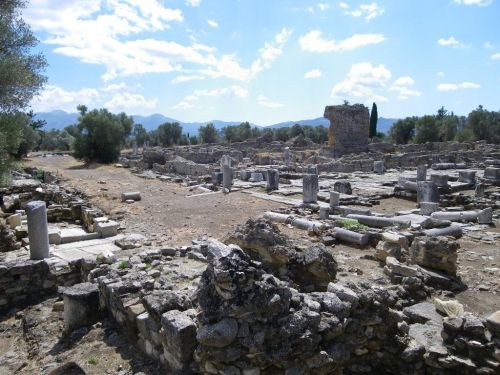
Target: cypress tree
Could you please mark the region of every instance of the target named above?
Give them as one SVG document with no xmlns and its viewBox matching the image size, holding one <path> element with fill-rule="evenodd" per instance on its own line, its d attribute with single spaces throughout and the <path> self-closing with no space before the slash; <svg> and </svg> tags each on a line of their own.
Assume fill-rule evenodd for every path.
<svg viewBox="0 0 500 375">
<path fill-rule="evenodd" d="M 369 137 L 371 138 L 376 136 L 377 130 L 377 126 L 378 116 L 377 107 L 376 103 L 373 103 L 370 118 L 370 126 Z"/>
</svg>

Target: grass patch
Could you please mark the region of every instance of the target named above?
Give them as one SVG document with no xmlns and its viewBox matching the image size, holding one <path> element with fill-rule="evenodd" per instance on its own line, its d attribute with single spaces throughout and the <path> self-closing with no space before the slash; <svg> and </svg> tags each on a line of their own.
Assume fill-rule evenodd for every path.
<svg viewBox="0 0 500 375">
<path fill-rule="evenodd" d="M 359 220 L 351 219 L 343 219 L 336 221 L 335 224 L 340 227 L 350 230 L 363 229 L 368 228 L 367 226 L 362 224 L 357 221 Z"/>
<path fill-rule="evenodd" d="M 87 362 L 92 365 L 96 365 L 97 363 L 97 358 L 94 356 L 92 356 L 88 358 Z"/>
<path fill-rule="evenodd" d="M 124 260 L 125 261 L 121 261 L 118 266 L 118 269 L 125 269 L 130 267 L 130 265 L 128 261 Z"/>
</svg>

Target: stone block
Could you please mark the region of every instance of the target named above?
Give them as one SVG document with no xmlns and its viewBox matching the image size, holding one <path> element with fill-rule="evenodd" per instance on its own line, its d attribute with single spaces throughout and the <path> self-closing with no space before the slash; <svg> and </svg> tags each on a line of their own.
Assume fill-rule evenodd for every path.
<svg viewBox="0 0 500 375">
<path fill-rule="evenodd" d="M 161 318 L 161 323 L 163 330 L 163 339 L 164 353 L 166 360 L 172 369 L 179 371 L 186 369 L 191 361 L 195 349 L 197 345 L 196 334 L 196 325 L 190 317 L 181 311 L 176 310 L 172 310 L 163 314 Z"/>
<path fill-rule="evenodd" d="M 95 226 L 96 231 L 100 234 L 102 238 L 105 238 L 115 236 L 118 234 L 119 223 L 118 223 L 114 221 L 107 221 L 109 222 L 101 223 L 96 223 Z"/>
<path fill-rule="evenodd" d="M 444 237 L 432 237 L 434 238 L 423 237 L 414 240 L 410 249 L 410 259 L 412 263 L 432 269 L 444 271 L 452 275 L 455 275 L 457 270 L 457 251 L 460 246 L 456 241 L 448 239 Z"/>
</svg>

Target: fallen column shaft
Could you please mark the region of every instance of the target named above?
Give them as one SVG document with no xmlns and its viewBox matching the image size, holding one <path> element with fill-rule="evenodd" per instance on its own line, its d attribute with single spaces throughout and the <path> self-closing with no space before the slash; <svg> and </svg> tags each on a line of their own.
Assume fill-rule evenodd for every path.
<svg viewBox="0 0 500 375">
<path fill-rule="evenodd" d="M 397 225 L 399 226 L 408 227 L 411 225 L 411 221 L 399 221 L 392 218 L 381 217 L 361 215 L 354 214 L 350 214 L 346 217 L 350 219 L 355 219 L 362 224 L 372 227 L 381 228 Z"/>
</svg>

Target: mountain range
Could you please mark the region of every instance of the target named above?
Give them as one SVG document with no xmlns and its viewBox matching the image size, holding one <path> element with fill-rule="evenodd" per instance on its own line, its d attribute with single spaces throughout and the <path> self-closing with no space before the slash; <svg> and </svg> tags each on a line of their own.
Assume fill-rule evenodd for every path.
<svg viewBox="0 0 500 375">
<path fill-rule="evenodd" d="M 243 121 L 225 121 L 215 120 L 204 122 L 185 122 L 170 118 L 160 114 L 153 114 L 148 116 L 132 115 L 134 122 L 142 124 L 147 131 L 156 129 L 161 124 L 167 122 L 177 122 L 182 126 L 184 134 L 197 135 L 199 127 L 211 122 L 219 130 L 227 126 L 238 125 Z M 49 112 L 39 112 L 35 114 L 35 118 L 46 121 L 45 130 L 56 129 L 60 130 L 69 125 L 77 124 L 79 115 L 76 113 L 70 113 L 60 110 L 56 110 Z M 294 124 L 316 126 L 329 126 L 329 120 L 325 118 L 321 117 L 313 119 L 292 121 L 288 121 L 266 126 L 251 124 L 252 126 L 256 126 L 262 128 L 275 128 L 290 127 Z M 379 132 L 387 133 L 388 130 L 397 119 L 379 117 L 377 127 Z"/>
</svg>

